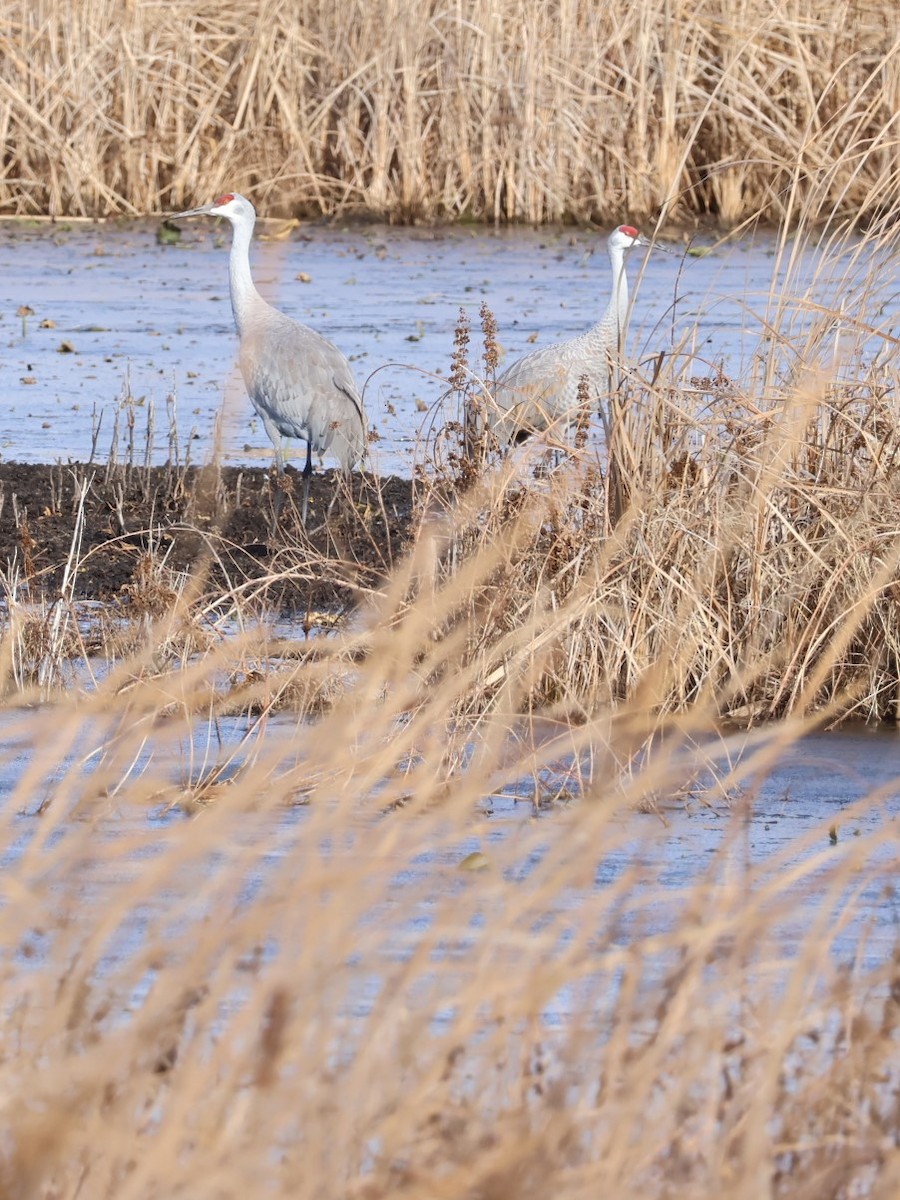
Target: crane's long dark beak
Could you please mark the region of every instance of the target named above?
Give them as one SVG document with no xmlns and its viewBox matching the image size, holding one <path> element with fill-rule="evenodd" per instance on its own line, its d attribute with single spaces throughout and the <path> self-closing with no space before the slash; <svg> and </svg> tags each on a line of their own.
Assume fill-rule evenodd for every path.
<svg viewBox="0 0 900 1200">
<path fill-rule="evenodd" d="M 210 204 L 171 215 L 165 219 L 174 220 L 201 215 L 209 215 L 216 204 Z"/>
<path fill-rule="evenodd" d="M 673 250 L 669 247 L 660 243 L 660 242 L 641 235 L 639 242 L 640 245 L 651 249 L 661 251 L 665 253 L 673 253 Z"/>
</svg>

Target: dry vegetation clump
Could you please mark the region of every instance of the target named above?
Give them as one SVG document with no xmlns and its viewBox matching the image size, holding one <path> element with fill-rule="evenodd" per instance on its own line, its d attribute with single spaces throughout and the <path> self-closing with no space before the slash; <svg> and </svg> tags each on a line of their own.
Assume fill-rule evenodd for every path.
<svg viewBox="0 0 900 1200">
<path fill-rule="evenodd" d="M 628 506 L 615 524 L 614 474 L 595 452 L 569 449 L 566 461 L 549 474 L 531 475 L 535 457 L 521 452 L 453 506 L 455 519 L 440 569 L 456 576 L 461 559 L 485 551 L 494 566 L 464 599 L 469 613 L 468 654 L 483 665 L 484 705 L 499 685 L 511 684 L 534 704 L 580 718 L 640 697 L 649 705 L 674 714 L 698 703 L 711 704 L 719 716 L 747 721 L 825 709 L 894 720 L 899 695 L 898 599 L 900 503 L 892 477 L 899 447 L 895 396 L 877 402 L 844 396 L 796 397 L 762 420 L 736 453 L 731 420 L 699 430 L 697 450 L 669 466 L 654 448 L 622 438 L 630 457 Z M 645 409 L 631 431 L 639 436 L 645 420 L 678 437 L 682 417 L 670 409 L 674 397 L 657 385 L 629 396 Z M 525 626 L 533 635 L 525 642 L 513 636 Z M 825 459 L 841 468 L 822 471 Z M 718 422 L 734 400 L 719 408 Z"/>
<path fill-rule="evenodd" d="M 301 647 L 290 647 L 290 652 L 286 657 L 276 641 L 270 645 L 265 659 L 258 661 L 245 661 L 240 668 L 231 673 L 217 709 L 223 715 L 265 715 L 275 712 L 287 711 L 308 718 L 315 718 L 330 710 L 353 686 L 356 678 L 353 662 L 336 658 L 329 648 L 323 647 L 323 637 Z"/>
<path fill-rule="evenodd" d="M 448 420 L 435 422 L 434 470 L 418 480 L 419 510 L 439 541 L 436 575 L 459 580 L 462 563 L 491 564 L 459 589 L 459 610 L 446 628 L 436 619 L 434 636 L 462 637 L 478 686 L 464 694 L 468 713 L 522 704 L 578 720 L 634 702 L 665 715 L 702 706 L 719 718 L 750 722 L 801 712 L 896 720 L 900 692 L 900 541 L 898 378 L 891 351 L 897 340 L 877 315 L 880 282 L 891 261 L 893 232 L 877 236 L 824 238 L 816 251 L 817 269 L 798 300 L 772 295 L 763 323 L 766 333 L 745 380 L 732 380 L 714 363 L 702 378 L 688 338 L 641 368 L 623 370 L 606 406 L 610 445 L 589 441 L 583 413 L 574 431 L 560 426 L 503 456 L 483 416 L 490 405 L 493 327 L 482 315 L 487 349 L 477 370 L 470 366 L 469 328 L 463 322 L 457 332 Z M 787 278 L 797 275 L 809 232 L 784 250 Z"/>
<path fill-rule="evenodd" d="M 16 0 L 3 5 L 0 118 L 6 150 L 0 181 L 0 211 L 19 214 L 102 215 L 182 209 L 231 187 L 246 191 L 270 214 L 365 212 L 400 220 L 470 217 L 495 220 L 638 219 L 660 212 L 681 220 L 713 214 L 729 225 L 751 216 L 777 220 L 806 213 L 876 216 L 896 206 L 898 61 L 892 0 L 857 6 L 820 7 L 805 0 L 787 9 L 759 0 L 732 7 L 647 0 L 639 5 L 598 6 L 590 0 L 543 4 L 512 0 L 487 5 L 354 1 L 338 10 L 322 0 L 151 4 L 96 0 L 89 7 L 53 0 Z"/>
</svg>

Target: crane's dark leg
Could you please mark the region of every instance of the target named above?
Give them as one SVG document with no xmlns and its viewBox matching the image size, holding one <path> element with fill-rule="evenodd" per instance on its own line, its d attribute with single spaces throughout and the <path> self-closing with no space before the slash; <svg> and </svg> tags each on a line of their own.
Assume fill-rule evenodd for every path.
<svg viewBox="0 0 900 1200">
<path fill-rule="evenodd" d="M 313 470 L 311 441 L 307 441 L 307 452 L 306 461 L 302 472 L 303 482 L 303 490 L 301 516 L 304 529 L 307 524 L 308 501 L 310 486 L 310 482 Z"/>
</svg>

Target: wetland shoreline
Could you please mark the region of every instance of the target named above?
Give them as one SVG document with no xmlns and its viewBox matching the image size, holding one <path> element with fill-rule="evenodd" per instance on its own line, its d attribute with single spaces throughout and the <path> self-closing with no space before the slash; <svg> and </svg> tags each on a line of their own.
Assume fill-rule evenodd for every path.
<svg viewBox="0 0 900 1200">
<path fill-rule="evenodd" d="M 61 595 L 78 600 L 125 601 L 151 608 L 170 604 L 188 577 L 198 570 L 205 571 L 213 587 L 252 589 L 255 582 L 267 601 L 282 610 L 311 607 L 337 609 L 347 606 L 358 589 L 374 586 L 402 551 L 412 517 L 413 481 L 358 473 L 351 479 L 351 494 L 338 500 L 326 525 L 324 518 L 337 484 L 334 471 L 315 472 L 311 484 L 309 533 L 302 531 L 294 502 L 300 488 L 300 473 L 288 466 L 284 504 L 274 526 L 275 479 L 269 467 L 135 467 L 77 463 L 50 465 L 0 462 L 0 552 L 5 598 L 53 599 Z"/>
</svg>

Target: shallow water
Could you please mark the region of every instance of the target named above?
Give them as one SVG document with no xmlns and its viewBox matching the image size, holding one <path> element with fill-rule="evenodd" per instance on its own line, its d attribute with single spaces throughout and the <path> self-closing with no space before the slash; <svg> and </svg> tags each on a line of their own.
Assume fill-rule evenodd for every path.
<svg viewBox="0 0 900 1200">
<path fill-rule="evenodd" d="M 27 463 L 89 459 L 97 420 L 96 455 L 105 461 L 121 397 L 135 397 L 135 457 L 143 462 L 149 411 L 153 410 L 152 460 L 160 463 L 170 454 L 168 397 L 174 397 L 179 455 L 201 463 L 212 453 L 214 425 L 220 411 L 223 459 L 233 463 L 269 460 L 269 443 L 248 402 L 234 363 L 236 344 L 229 301 L 227 268 L 230 233 L 224 222 L 188 221 L 178 245 L 158 245 L 152 225 L 52 225 L 0 224 L 0 379 L 0 456 Z M 311 224 L 281 240 L 258 241 L 253 250 L 254 277 L 266 298 L 335 341 L 353 363 L 378 440 L 372 451 L 372 466 L 384 473 L 411 474 L 421 433 L 435 422 L 428 411 L 445 389 L 459 309 L 472 321 L 471 367 L 480 367 L 479 308 L 486 301 L 496 317 L 507 363 L 530 350 L 581 332 L 597 318 L 609 295 L 609 268 L 602 235 L 572 230 L 399 229 L 375 226 L 331 227 Z M 742 377 L 765 344 L 760 340 L 772 307 L 772 286 L 792 299 L 778 323 L 795 336 L 802 324 L 824 319 L 806 309 L 809 278 L 817 276 L 813 299 L 851 323 L 861 304 L 859 289 L 868 288 L 867 310 L 885 331 L 895 330 L 900 301 L 889 289 L 892 273 L 857 263 L 847 246 L 823 269 L 820 253 L 808 252 L 793 265 L 778 256 L 771 235 L 724 244 L 707 257 L 686 257 L 681 242 L 673 255 L 632 253 L 628 274 L 639 283 L 628 336 L 629 356 L 639 361 L 678 345 L 691 362 L 687 373 L 705 377 L 719 365 Z M 119 454 L 128 453 L 125 413 L 119 422 Z M 834 358 L 837 333 L 822 351 Z M 882 352 L 879 338 L 870 338 L 871 355 Z M 22 305 L 34 315 L 16 315 Z"/>
<path fill-rule="evenodd" d="M 701 884 L 711 891 L 746 879 L 749 890 L 777 885 L 777 937 L 789 955 L 806 936 L 832 881 L 832 870 L 864 846 L 866 857 L 827 905 L 842 918 L 828 926 L 834 956 L 870 969 L 886 963 L 896 948 L 900 921 L 900 895 L 887 885 L 900 851 L 900 730 L 854 726 L 811 733 L 790 745 L 755 775 L 749 770 L 758 740 L 730 739 L 727 752 L 711 747 L 706 758 L 720 780 L 730 766 L 742 777 L 740 786 L 723 795 L 712 772 L 697 779 L 691 798 L 665 802 L 657 813 L 618 812 L 597 851 L 593 888 L 610 889 L 630 871 L 640 886 L 631 910 L 620 918 L 616 938 L 665 932 L 681 918 L 683 899 Z M 133 763 L 127 789 L 71 818 L 53 808 L 47 851 L 60 839 L 88 837 L 94 862 L 79 881 L 79 891 L 98 900 L 135 875 L 140 863 L 180 844 L 190 817 L 172 804 L 180 789 L 152 798 L 166 779 L 187 786 L 219 768 L 226 779 L 262 750 L 275 776 L 302 763 L 294 718 L 276 715 L 258 727 L 242 717 L 220 718 L 212 726 L 197 725 L 192 738 L 151 735 Z M 578 821 L 578 798 L 544 807 L 535 822 L 533 778 L 484 801 L 467 835 L 452 834 L 431 852 L 406 852 L 400 838 L 391 864 L 373 862 L 374 872 L 389 866 L 396 909 L 372 912 L 382 933 L 394 928 L 402 940 L 426 932 L 439 909 L 468 879 L 458 868 L 469 853 L 483 852 L 492 868 L 501 861 L 507 885 L 526 888 L 551 847 Z M 46 869 L 39 855 L 27 868 L 25 860 L 48 835 L 40 807 L 54 796 L 55 782 L 80 763 L 71 779 L 98 768 L 88 725 L 64 759 L 10 809 L 17 785 L 35 765 L 34 731 L 47 728 L 33 712 L 5 713 L 0 758 L 4 837 L 0 863 L 5 875 Z M 227 827 L 249 848 L 246 897 L 267 886 L 267 874 L 286 858 L 311 867 L 330 852 L 304 832 L 311 809 L 295 806 L 272 812 L 243 812 Z M 362 816 L 343 853 L 364 859 L 372 823 L 383 819 L 374 811 L 370 820 Z M 551 906 L 564 928 L 566 912 L 578 909 L 584 883 L 553 896 Z M 218 869 L 231 866 L 234 843 L 225 858 L 212 854 L 204 871 L 211 884 Z M 150 782 L 146 805 L 133 802 L 144 776 Z M 139 937 L 141 931 L 126 921 L 121 935 Z M 164 910 L 168 902 L 163 891 L 150 907 Z M 189 891 L 201 883 L 194 866 Z"/>
</svg>

